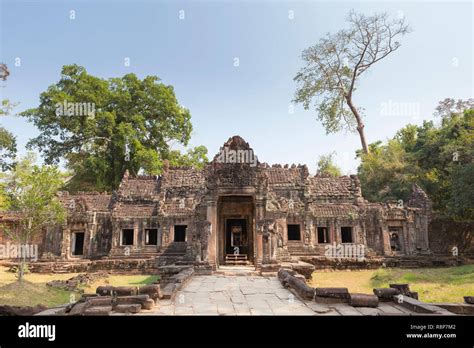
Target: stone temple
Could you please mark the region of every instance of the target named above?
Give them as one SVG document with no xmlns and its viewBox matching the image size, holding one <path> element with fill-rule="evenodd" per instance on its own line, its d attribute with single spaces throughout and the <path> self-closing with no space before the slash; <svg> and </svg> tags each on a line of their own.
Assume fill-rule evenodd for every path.
<svg viewBox="0 0 474 348">
<path fill-rule="evenodd" d="M 237 135 L 227 141 L 213 160 L 202 169 L 166 166 L 160 176 L 131 176 L 126 171 L 118 189 L 113 194 L 85 192 L 76 194 L 60 193 L 60 199 L 69 211 L 66 225 L 49 228 L 41 238 L 40 252 L 43 260 L 55 261 L 116 260 L 150 260 L 161 265 L 178 264 L 189 264 L 215 270 L 222 265 L 246 264 L 255 266 L 257 270 L 306 257 L 324 257 L 331 246 L 343 245 L 363 246 L 366 255 L 405 256 L 428 253 L 428 228 L 431 205 L 425 193 L 415 185 L 410 199 L 406 202 L 382 203 L 369 203 L 363 197 L 357 176 L 328 177 L 310 175 L 306 165 L 269 165 L 258 161 L 248 143 Z"/>
</svg>

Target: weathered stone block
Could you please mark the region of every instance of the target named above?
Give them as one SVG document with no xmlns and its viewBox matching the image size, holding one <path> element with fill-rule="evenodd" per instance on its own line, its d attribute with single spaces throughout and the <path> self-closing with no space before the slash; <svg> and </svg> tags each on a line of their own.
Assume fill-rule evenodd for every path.
<svg viewBox="0 0 474 348">
<path fill-rule="evenodd" d="M 142 307 L 140 304 L 120 304 L 122 305 L 118 305 L 113 308 L 114 312 L 121 313 L 139 313 Z"/>
<path fill-rule="evenodd" d="M 472 304 L 474 304 L 474 296 L 464 296 L 464 299 L 465 303 Z"/>
<path fill-rule="evenodd" d="M 106 316 L 110 315 L 110 313 L 112 310 L 112 306 L 97 306 L 93 307 L 86 307 L 82 314 L 87 316 L 91 315 Z"/>
<path fill-rule="evenodd" d="M 160 285 L 156 284 L 152 285 L 150 285 L 142 286 L 138 288 L 138 294 L 146 294 L 155 301 L 160 298 L 163 298 L 163 294 Z"/>
<path fill-rule="evenodd" d="M 320 297 L 327 297 L 331 298 L 348 299 L 349 297 L 349 292 L 347 288 L 316 288 L 316 295 Z"/>
<path fill-rule="evenodd" d="M 377 296 L 375 295 L 365 294 L 351 293 L 349 297 L 349 304 L 354 307 L 370 307 L 374 308 L 378 306 L 379 300 Z"/>
<path fill-rule="evenodd" d="M 134 296 L 121 296 L 116 298 L 116 303 L 117 305 L 126 304 L 139 304 L 145 309 L 149 309 L 145 307 L 150 307 L 150 300 L 152 303 L 153 301 L 152 307 L 154 304 L 154 300 L 150 299 L 148 295 L 136 295 Z"/>
<path fill-rule="evenodd" d="M 129 287 L 121 286 L 123 287 L 104 286 L 100 286 L 96 289 L 96 293 L 102 296 L 106 295 L 123 296 L 130 296 L 137 295 L 138 291 L 138 287 Z"/>
<path fill-rule="evenodd" d="M 401 295 L 399 295 L 394 297 L 394 301 L 400 306 L 404 307 L 414 312 L 428 314 L 445 314 L 449 312 L 442 308 L 437 306 L 424 303 L 410 297 Z M 400 301 L 399 296 L 403 296 Z"/>
<path fill-rule="evenodd" d="M 90 306 L 105 306 L 112 305 L 112 300 L 114 299 L 110 296 L 101 296 L 97 297 L 87 298 L 86 303 Z"/>
<path fill-rule="evenodd" d="M 291 266 L 293 270 L 302 275 L 307 279 L 311 279 L 313 273 L 315 269 L 315 266 L 311 264 L 302 262 L 297 263 L 299 264 L 292 264 Z"/>
<path fill-rule="evenodd" d="M 89 306 L 88 304 L 84 303 L 76 303 L 71 309 L 68 313 L 70 315 L 82 315 L 84 310 Z"/>
<path fill-rule="evenodd" d="M 409 296 L 410 290 L 409 288 L 409 284 L 389 284 L 389 287 L 395 289 L 399 290 L 399 293 L 405 295 L 405 296 Z"/>
<path fill-rule="evenodd" d="M 400 292 L 398 289 L 392 288 L 374 288 L 373 290 L 374 294 L 378 297 L 380 301 L 392 301 L 393 297 L 401 293 Z"/>
</svg>

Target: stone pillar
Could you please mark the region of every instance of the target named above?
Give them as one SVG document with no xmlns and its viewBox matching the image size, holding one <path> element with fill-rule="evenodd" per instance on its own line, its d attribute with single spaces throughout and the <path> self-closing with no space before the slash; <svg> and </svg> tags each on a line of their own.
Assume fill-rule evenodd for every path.
<svg viewBox="0 0 474 348">
<path fill-rule="evenodd" d="M 256 265 L 261 265 L 263 262 L 263 254 L 264 250 L 263 243 L 263 225 L 261 222 L 257 222 L 256 232 L 255 236 L 256 238 L 255 253 L 255 257 Z"/>
<path fill-rule="evenodd" d="M 314 227 L 313 221 L 311 217 L 306 217 L 306 219 L 304 221 L 304 227 L 305 241 L 303 242 L 309 246 L 314 247 L 315 243 L 314 242 L 314 235 L 313 231 Z M 306 241 L 306 236 L 308 239 L 307 244 Z"/>
<path fill-rule="evenodd" d="M 399 239 L 402 238 L 401 242 L 402 246 L 401 244 L 402 249 L 401 252 L 406 255 L 412 254 L 414 249 L 413 246 L 414 240 L 410 245 L 410 240 L 412 232 L 412 226 L 405 221 L 402 223 L 402 227 L 401 236 L 399 236 Z"/>
<path fill-rule="evenodd" d="M 138 236 L 139 230 L 139 225 L 138 221 L 134 221 L 133 225 L 134 235 L 134 240 L 132 248 L 134 249 L 138 249 L 140 248 L 139 239 L 138 240 L 139 234 Z"/>
<path fill-rule="evenodd" d="M 85 257 L 90 257 L 97 253 L 98 248 L 97 245 L 94 245 L 94 239 L 96 235 L 97 231 L 97 219 L 96 212 L 93 212 L 92 218 L 90 222 L 86 225 L 86 230 L 88 230 L 88 234 L 86 232 L 86 236 L 88 235 L 88 243 L 86 250 L 84 254 Z"/>
<path fill-rule="evenodd" d="M 334 220 L 331 220 L 329 224 L 328 224 L 330 239 L 330 243 L 338 243 L 338 235 L 336 230 L 337 226 L 337 225 Z"/>
<path fill-rule="evenodd" d="M 211 232 L 209 237 L 208 248 L 208 257 L 209 263 L 214 270 L 218 264 L 217 236 L 218 231 L 217 226 L 217 199 L 211 199 L 213 200 L 208 200 L 207 205 L 207 221 L 211 224 L 210 226 Z"/>
<path fill-rule="evenodd" d="M 118 248 L 121 243 L 121 230 L 120 230 L 118 222 L 112 220 L 112 224 L 111 247 L 111 253 L 113 254 L 117 253 Z"/>
<path fill-rule="evenodd" d="M 270 233 L 268 230 L 268 226 L 265 226 L 262 235 L 262 248 L 263 246 L 262 264 L 269 264 L 271 259 L 270 250 Z"/>
<path fill-rule="evenodd" d="M 264 216 L 264 210 L 265 204 L 263 199 L 257 198 L 255 203 L 256 205 L 255 219 L 256 223 L 255 244 L 255 253 L 256 253 L 254 257 L 257 265 L 262 264 L 264 251 L 263 248 L 263 228 L 262 224 Z"/>
<path fill-rule="evenodd" d="M 430 217 L 428 213 L 424 213 L 426 214 L 422 217 L 422 224 L 420 233 L 422 238 L 423 243 L 422 244 L 423 251 L 429 251 L 429 231 Z"/>
<path fill-rule="evenodd" d="M 171 226 L 169 222 L 165 222 L 167 223 L 163 223 L 162 228 L 162 246 L 165 247 L 169 245 L 170 243 L 170 237 L 171 233 L 170 232 Z"/>
<path fill-rule="evenodd" d="M 61 253 L 61 259 L 65 260 L 69 259 L 70 255 L 70 240 L 71 232 L 67 225 L 63 225 L 62 228 L 62 234 Z"/>
<path fill-rule="evenodd" d="M 384 227 L 382 230 L 382 236 L 383 250 L 383 254 L 386 255 L 390 255 L 392 254 L 390 240 L 390 234 L 388 230 L 388 227 Z"/>
</svg>

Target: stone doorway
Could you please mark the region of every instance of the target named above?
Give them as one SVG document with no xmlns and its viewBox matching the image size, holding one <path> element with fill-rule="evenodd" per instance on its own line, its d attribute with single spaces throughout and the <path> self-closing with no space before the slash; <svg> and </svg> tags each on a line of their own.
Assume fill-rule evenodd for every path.
<svg viewBox="0 0 474 348">
<path fill-rule="evenodd" d="M 74 232 L 72 236 L 72 256 L 83 256 L 84 252 L 84 241 L 85 233 L 83 232 Z"/>
<path fill-rule="evenodd" d="M 403 245 L 403 231 L 402 227 L 399 227 L 389 226 L 389 233 L 390 247 L 392 254 L 403 254 L 404 250 Z"/>
<path fill-rule="evenodd" d="M 218 259 L 220 265 L 245 265 L 254 264 L 254 250 L 255 246 L 254 235 L 255 224 L 254 217 L 255 208 L 253 196 L 223 196 L 219 198 L 218 209 L 218 238 L 217 242 L 218 250 Z"/>
</svg>

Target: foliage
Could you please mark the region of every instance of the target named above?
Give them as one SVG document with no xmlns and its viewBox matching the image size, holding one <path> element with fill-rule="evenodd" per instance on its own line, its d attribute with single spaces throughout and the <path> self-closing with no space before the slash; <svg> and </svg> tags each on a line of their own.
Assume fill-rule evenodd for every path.
<svg viewBox="0 0 474 348">
<path fill-rule="evenodd" d="M 16 156 L 17 147 L 16 140 L 13 134 L 3 127 L 0 127 L 0 169 L 3 171 L 10 169 L 14 166 L 14 160 Z"/>
<path fill-rule="evenodd" d="M 325 176 L 338 177 L 342 175 L 341 172 L 340 168 L 336 165 L 334 164 L 333 159 L 333 153 L 332 153 L 325 155 L 321 155 L 317 164 L 317 174 L 320 175 Z"/>
<path fill-rule="evenodd" d="M 194 166 L 197 168 L 202 169 L 208 161 L 207 154 L 208 152 L 206 146 L 199 146 L 188 150 L 186 154 L 182 154 L 178 151 L 175 150 L 170 152 L 169 158 L 169 162 L 171 166 Z"/>
<path fill-rule="evenodd" d="M 13 134 L 6 129 L 0 125 L 0 169 L 3 171 L 10 169 L 15 165 L 14 160 L 16 155 L 17 149 L 16 139 Z M 17 105 L 6 99 L 2 99 L 0 107 L 0 116 L 6 116 L 10 114 L 10 111 Z M 4 63 L 0 63 L 0 80 L 5 81 L 10 74 L 8 68 Z M 0 202 L 0 208 L 1 206 L 1 200 Z"/>
<path fill-rule="evenodd" d="M 75 173 L 69 183 L 69 189 L 93 190 L 110 190 L 117 187 L 126 169 L 133 174 L 143 171 L 148 174 L 160 174 L 165 160 L 173 159 L 177 162 L 186 162 L 199 165 L 206 160 L 202 149 L 195 149 L 181 158 L 179 152 L 172 151 L 170 144 L 176 142 L 187 147 L 192 129 L 190 112 L 179 104 L 172 87 L 161 83 L 156 76 L 148 76 L 141 80 L 134 74 L 128 74 L 120 78 L 112 78 L 107 80 L 90 75 L 84 68 L 77 65 L 63 66 L 61 79 L 40 95 L 40 106 L 20 113 L 39 128 L 40 134 L 29 142 L 27 146 L 39 148 L 47 164 L 54 164 L 65 158 L 67 167 Z"/>
<path fill-rule="evenodd" d="M 424 122 L 422 126 L 409 125 L 399 130 L 394 137 L 385 144 L 379 142 L 371 144 L 372 151 L 369 155 L 358 152 L 361 162 L 358 172 L 365 197 L 373 201 L 392 199 L 399 199 L 406 200 L 410 192 L 410 183 L 417 183 L 425 190 L 433 202 L 433 208 L 442 215 L 460 221 L 474 221 L 474 109 L 466 109 L 461 111 L 448 108 L 450 112 L 442 112 L 441 121 L 437 126 L 434 122 Z M 439 116 L 439 110 L 447 104 L 445 99 L 436 110 Z"/>
<path fill-rule="evenodd" d="M 63 183 L 59 172 L 56 167 L 34 165 L 34 156 L 30 155 L 21 160 L 9 174 L 4 187 L 6 194 L 9 199 L 9 209 L 17 213 L 18 217 L 18 221 L 12 226 L 4 225 L 2 228 L 7 236 L 17 243 L 22 244 L 29 244 L 33 243 L 37 235 L 46 228 L 56 224 L 64 222 L 66 214 L 64 208 L 56 197 L 56 193 Z M 25 258 L 23 257 L 20 264 L 20 278 L 22 277 L 25 264 Z"/>
</svg>

